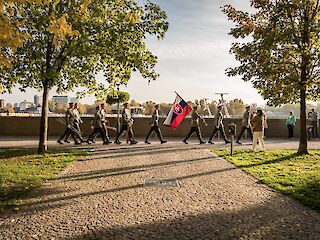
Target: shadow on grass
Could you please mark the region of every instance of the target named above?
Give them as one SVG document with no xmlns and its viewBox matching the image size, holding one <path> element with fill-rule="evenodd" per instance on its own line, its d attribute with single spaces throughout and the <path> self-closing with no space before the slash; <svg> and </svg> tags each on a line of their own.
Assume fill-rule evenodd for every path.
<svg viewBox="0 0 320 240">
<path fill-rule="evenodd" d="M 264 160 L 264 161 L 260 163 L 256 163 L 245 165 L 244 165 L 239 164 L 241 165 L 237 165 L 242 168 L 249 168 L 257 166 L 265 165 L 270 164 L 279 163 L 284 161 L 289 160 L 297 156 L 299 156 L 295 153 L 293 154 L 292 154 L 278 158 L 270 160 Z"/>
<path fill-rule="evenodd" d="M 71 150 L 55 149 L 50 150 L 46 155 L 38 155 L 35 149 L 13 149 L 9 150 L 5 150 L 0 150 L 0 170 L 4 170 L 7 172 L 0 172 L 0 210 L 8 209 L 13 205 L 15 206 L 17 200 L 22 200 L 32 198 L 33 195 L 42 196 L 61 193 L 61 190 L 49 190 L 43 191 L 44 189 L 38 189 L 46 179 L 50 179 L 58 172 L 68 165 L 78 157 L 84 156 L 85 152 Z"/>
<path fill-rule="evenodd" d="M 0 149 L 0 160 L 3 159 L 17 157 L 28 156 L 33 155 L 37 153 L 36 149 Z"/>
<path fill-rule="evenodd" d="M 293 197 L 301 202 L 307 206 L 312 208 L 320 212 L 320 176 L 316 179 L 300 186 L 294 186 L 293 188 L 289 188 L 282 191 L 287 195 L 293 196 Z"/>
</svg>

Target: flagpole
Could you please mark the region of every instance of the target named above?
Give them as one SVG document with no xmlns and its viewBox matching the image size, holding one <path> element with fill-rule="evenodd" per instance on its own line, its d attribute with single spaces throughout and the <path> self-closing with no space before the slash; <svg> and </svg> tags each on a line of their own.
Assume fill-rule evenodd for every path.
<svg viewBox="0 0 320 240">
<path fill-rule="evenodd" d="M 175 92 L 180 98 L 184 100 L 176 91 Z"/>
</svg>

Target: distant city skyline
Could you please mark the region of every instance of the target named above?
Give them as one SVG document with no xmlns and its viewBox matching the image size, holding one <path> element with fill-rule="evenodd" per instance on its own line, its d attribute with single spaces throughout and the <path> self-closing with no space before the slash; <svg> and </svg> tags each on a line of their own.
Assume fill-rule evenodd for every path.
<svg viewBox="0 0 320 240">
<path fill-rule="evenodd" d="M 225 75 L 225 69 L 229 67 L 238 65 L 233 56 L 229 54 L 229 49 L 233 40 L 227 33 L 233 25 L 228 21 L 226 16 L 221 11 L 220 7 L 226 4 L 230 4 L 235 6 L 240 9 L 249 10 L 249 1 L 241 0 L 200 0 L 196 1 L 188 0 L 173 0 L 169 1 L 161 0 L 155 0 L 154 2 L 159 4 L 167 13 L 170 25 L 169 30 L 165 39 L 160 41 L 147 39 L 149 49 L 159 57 L 159 62 L 156 68 L 161 77 L 157 80 L 152 82 L 148 86 L 148 81 L 137 75 L 133 76 L 127 87 L 122 87 L 122 90 L 130 92 L 131 98 L 141 102 L 149 101 L 160 102 L 172 102 L 175 96 L 174 91 L 179 92 L 184 99 L 188 101 L 203 98 L 218 100 L 219 96 L 215 95 L 216 92 L 229 92 L 225 100 L 230 100 L 238 98 L 249 104 L 256 103 L 263 106 L 265 102 L 251 84 L 243 82 L 240 77 L 234 78 L 230 78 Z M 13 104 L 26 100 L 31 101 L 34 95 L 42 95 L 33 89 L 26 89 L 26 93 L 21 93 L 19 90 L 15 89 L 12 94 L 6 94 L 0 95 L 0 97 Z M 92 104 L 95 100 L 92 95 L 81 100 L 80 102 Z M 97 76 L 98 81 L 103 81 L 103 74 Z M 58 94 L 52 89 L 50 98 Z M 70 97 L 74 97 L 76 93 L 64 93 Z M 147 1 L 138 0 L 142 3 Z"/>
</svg>

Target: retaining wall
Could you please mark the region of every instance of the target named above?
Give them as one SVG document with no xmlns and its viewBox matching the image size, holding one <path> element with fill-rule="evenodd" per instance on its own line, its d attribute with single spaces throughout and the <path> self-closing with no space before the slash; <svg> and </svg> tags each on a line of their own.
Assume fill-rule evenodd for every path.
<svg viewBox="0 0 320 240">
<path fill-rule="evenodd" d="M 0 136 L 39 136 L 40 117 L 4 116 L 0 117 L 0 118 Z M 284 138 L 287 137 L 286 119 L 268 119 L 268 128 L 265 132 L 267 137 L 280 137 Z M 178 129 L 174 131 L 166 127 L 161 124 L 161 129 L 164 136 L 169 137 L 184 137 L 190 129 L 190 118 L 186 118 L 181 124 Z M 134 130 L 135 136 L 139 137 L 146 136 L 150 127 L 151 117 L 135 117 Z M 57 117 L 49 117 L 49 136 L 57 136 L 62 135 L 65 130 L 64 125 L 59 122 Z M 85 137 L 88 136 L 92 130 L 91 125 L 92 117 L 83 117 L 82 119 L 84 123 L 80 125 Z M 208 124 L 207 128 L 203 125 L 201 126 L 203 137 L 209 137 L 213 129 L 213 119 L 206 119 Z M 224 121 L 225 127 L 233 121 L 237 126 L 237 135 L 241 129 L 241 119 L 225 119 Z M 299 119 L 294 129 L 295 138 L 299 136 Z M 116 117 L 109 117 L 108 119 L 110 122 L 111 126 L 116 126 Z M 110 130 L 109 135 L 114 137 L 115 132 Z M 161 123 L 165 120 L 162 117 Z"/>
</svg>

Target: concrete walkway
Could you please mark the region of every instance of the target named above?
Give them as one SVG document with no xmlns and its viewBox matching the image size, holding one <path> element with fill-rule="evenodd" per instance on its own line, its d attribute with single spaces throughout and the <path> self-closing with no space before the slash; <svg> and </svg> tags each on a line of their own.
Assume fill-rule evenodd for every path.
<svg viewBox="0 0 320 240">
<path fill-rule="evenodd" d="M 38 137 L 16 137 L 14 136 L 10 137 L 6 137 L 0 136 L 0 148 L 36 148 L 38 145 Z M 266 145 L 267 149 L 297 149 L 299 145 L 299 139 L 275 138 L 266 138 Z M 66 147 L 68 148 L 76 146 L 73 143 L 60 145 L 56 142 L 59 137 L 50 137 L 48 141 L 48 146 L 52 148 L 61 147 Z M 313 139 L 308 142 L 308 149 L 320 149 L 320 139 Z M 214 140 L 215 145 L 205 145 L 205 148 L 223 148 L 227 147 L 222 140 Z M 235 144 L 237 149 L 246 148 L 252 148 L 251 141 L 247 140 L 243 140 L 244 145 Z M 167 138 L 169 144 L 179 144 L 184 145 L 182 142 L 182 138 Z M 91 145 L 83 144 L 82 147 L 93 147 L 102 145 L 101 139 L 97 139 L 97 143 Z M 198 144 L 198 140 L 191 138 L 188 142 L 191 144 Z M 144 139 L 138 137 L 139 145 L 144 145 Z M 152 138 L 154 139 L 150 139 L 151 142 L 158 143 L 158 139 Z M 108 146 L 116 146 L 118 145 L 112 144 Z M 122 145 L 125 145 L 124 140 Z M 207 138 L 203 140 L 208 140 Z"/>
<path fill-rule="evenodd" d="M 121 146 L 95 147 L 84 161 L 77 162 L 54 179 L 45 183 L 42 187 L 33 192 L 30 197 L 21 203 L 18 211 L 11 210 L 0 215 L 0 239 L 84 239 L 109 239 L 113 240 L 132 239 L 140 240 L 149 239 L 252 239 L 320 239 L 320 214 L 281 194 L 275 192 L 240 170 L 225 160 L 217 157 L 207 150 L 208 146 L 173 144 L 153 144 L 151 145 Z M 159 187 L 144 186 L 145 179 L 176 179 L 180 187 L 163 186 Z"/>
</svg>

